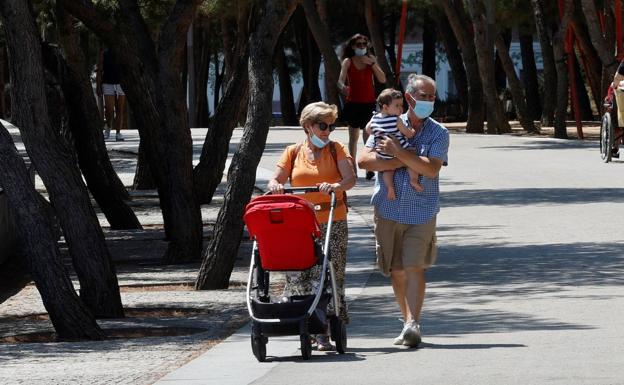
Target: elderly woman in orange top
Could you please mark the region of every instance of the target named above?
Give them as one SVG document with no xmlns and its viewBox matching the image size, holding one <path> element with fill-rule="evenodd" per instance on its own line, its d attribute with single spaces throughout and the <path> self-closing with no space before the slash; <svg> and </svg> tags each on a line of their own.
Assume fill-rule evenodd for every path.
<svg viewBox="0 0 624 385">
<path fill-rule="evenodd" d="M 271 193 L 283 193 L 284 185 L 289 178 L 292 187 L 311 186 L 318 186 L 321 192 L 307 193 L 302 197 L 317 207 L 316 215 L 322 231 L 326 231 L 329 214 L 330 191 L 336 192 L 337 203 L 334 213 L 330 243 L 332 258 L 331 262 L 335 271 L 341 307 L 337 313 L 343 321 L 348 322 L 348 316 L 344 293 L 344 285 L 346 262 L 348 229 L 347 222 L 347 210 L 344 192 L 354 187 L 356 178 L 353 168 L 353 160 L 342 144 L 329 139 L 330 134 L 335 128 L 334 123 L 337 117 L 337 107 L 322 102 L 308 104 L 301 112 L 300 122 L 306 136 L 304 141 L 287 147 L 278 163 L 273 177 L 267 185 Z M 305 295 L 312 294 L 320 278 L 320 267 L 316 266 L 311 269 L 301 272 L 289 272 L 286 277 L 285 295 Z M 333 349 L 327 334 L 317 336 L 317 348 L 322 351 Z"/>
</svg>

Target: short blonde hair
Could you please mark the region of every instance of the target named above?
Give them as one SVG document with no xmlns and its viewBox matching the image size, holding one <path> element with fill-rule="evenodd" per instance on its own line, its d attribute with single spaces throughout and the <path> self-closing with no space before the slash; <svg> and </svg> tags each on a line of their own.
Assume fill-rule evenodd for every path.
<svg viewBox="0 0 624 385">
<path fill-rule="evenodd" d="M 319 122 L 327 118 L 331 118 L 335 121 L 338 116 L 338 109 L 336 105 L 330 104 L 332 105 L 322 102 L 315 102 L 309 104 L 305 106 L 301 112 L 300 118 L 299 122 L 306 132 L 305 126 L 306 122 L 307 124 Z"/>
</svg>

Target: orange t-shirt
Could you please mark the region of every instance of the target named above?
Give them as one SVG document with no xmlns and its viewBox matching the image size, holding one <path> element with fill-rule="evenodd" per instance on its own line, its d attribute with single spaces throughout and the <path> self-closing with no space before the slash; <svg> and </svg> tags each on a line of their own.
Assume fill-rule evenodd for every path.
<svg viewBox="0 0 624 385">
<path fill-rule="evenodd" d="M 352 158 L 341 143 L 333 142 L 336 150 L 336 161 L 333 160 L 329 144 L 323 148 L 319 159 L 313 161 L 308 160 L 305 150 L 305 144 L 299 146 L 299 154 L 295 154 L 298 145 L 296 144 L 287 147 L 276 165 L 285 170 L 290 176 L 291 187 L 314 186 L 321 182 L 334 183 L 338 182 L 343 179 L 337 166 L 337 162 L 346 159 L 352 159 Z M 346 216 L 347 212 L 344 200 L 344 192 L 338 192 L 336 195 L 337 203 L 334 213 L 334 220 L 346 220 Z M 325 203 L 328 205 L 330 201 L 330 196 L 326 194 L 316 192 L 312 193 L 303 194 L 303 198 L 315 205 Z M 326 223 L 329 219 L 329 209 L 325 210 L 316 210 L 316 214 L 317 220 L 321 223 Z M 294 167 L 291 173 L 292 158 L 295 157 Z"/>
</svg>

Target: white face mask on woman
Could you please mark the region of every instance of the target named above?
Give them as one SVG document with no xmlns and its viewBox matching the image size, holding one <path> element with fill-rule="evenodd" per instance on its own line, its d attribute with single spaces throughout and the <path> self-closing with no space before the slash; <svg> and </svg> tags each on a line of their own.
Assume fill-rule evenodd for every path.
<svg viewBox="0 0 624 385">
<path fill-rule="evenodd" d="M 356 56 L 365 56 L 367 52 L 367 49 L 365 48 L 356 48 L 354 51 Z"/>
</svg>

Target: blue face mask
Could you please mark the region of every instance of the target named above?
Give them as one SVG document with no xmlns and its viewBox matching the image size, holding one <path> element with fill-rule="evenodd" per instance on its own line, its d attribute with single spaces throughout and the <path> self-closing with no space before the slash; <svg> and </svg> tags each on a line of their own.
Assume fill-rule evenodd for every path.
<svg viewBox="0 0 624 385">
<path fill-rule="evenodd" d="M 424 119 L 430 116 L 434 109 L 434 102 L 422 100 L 415 100 L 412 96 L 412 99 L 415 103 L 415 107 L 410 107 L 416 116 L 416 117 L 420 119 Z"/>
<path fill-rule="evenodd" d="M 326 146 L 329 143 L 324 141 L 315 135 L 311 133 L 310 137 L 311 143 L 318 148 L 322 148 Z"/>
</svg>

